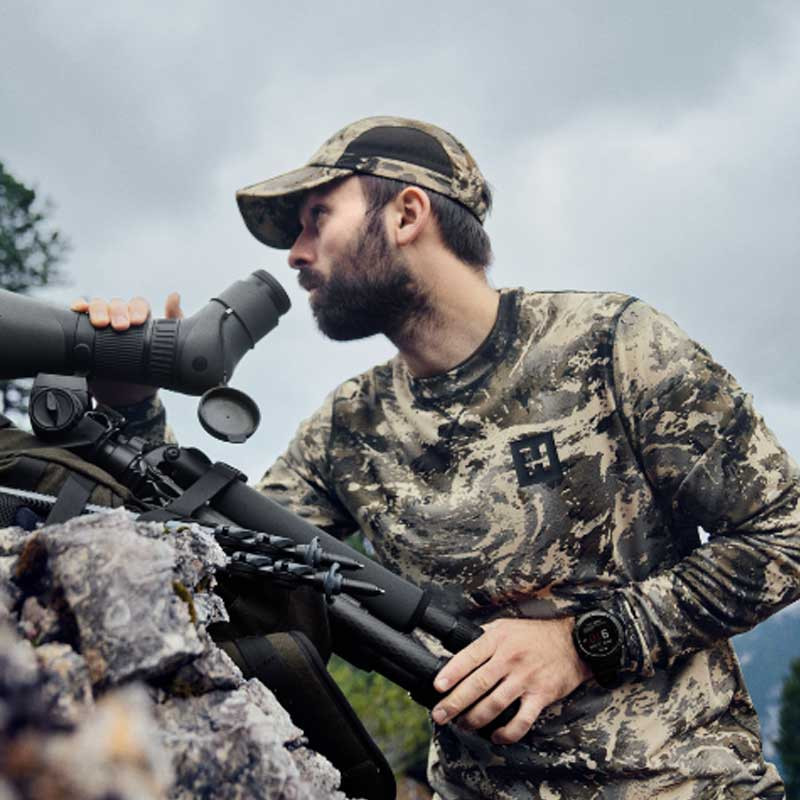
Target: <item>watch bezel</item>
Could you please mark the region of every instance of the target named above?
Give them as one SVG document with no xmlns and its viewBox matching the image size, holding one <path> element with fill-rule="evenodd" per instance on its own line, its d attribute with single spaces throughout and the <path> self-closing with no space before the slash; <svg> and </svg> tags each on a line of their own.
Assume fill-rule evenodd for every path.
<svg viewBox="0 0 800 800">
<path fill-rule="evenodd" d="M 608 668 L 618 665 L 624 642 L 622 625 L 616 616 L 607 611 L 595 609 L 582 614 L 576 619 L 573 634 L 574 643 L 579 655 L 592 667 Z M 595 630 L 595 627 L 602 624 L 614 632 L 614 640 L 611 644 L 609 649 L 600 653 L 586 642 L 586 637 Z"/>
</svg>

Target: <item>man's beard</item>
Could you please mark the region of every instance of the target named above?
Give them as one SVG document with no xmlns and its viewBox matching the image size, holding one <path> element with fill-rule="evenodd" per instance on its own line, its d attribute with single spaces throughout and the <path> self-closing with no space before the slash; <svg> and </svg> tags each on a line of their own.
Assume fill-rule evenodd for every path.
<svg viewBox="0 0 800 800">
<path fill-rule="evenodd" d="M 368 212 L 364 225 L 351 245 L 338 261 L 332 264 L 330 275 L 322 284 L 305 280 L 317 289 L 310 304 L 320 331 L 331 339 L 342 341 L 364 338 L 380 333 L 393 337 L 401 336 L 404 328 L 430 315 L 431 307 L 427 296 L 414 280 L 405 258 L 398 251 L 393 251 L 387 240 L 382 215 L 377 212 Z"/>
</svg>

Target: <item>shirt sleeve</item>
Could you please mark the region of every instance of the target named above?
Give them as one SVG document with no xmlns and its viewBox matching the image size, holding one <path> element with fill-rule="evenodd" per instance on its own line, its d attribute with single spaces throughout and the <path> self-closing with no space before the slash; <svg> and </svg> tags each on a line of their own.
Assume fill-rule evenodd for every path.
<svg viewBox="0 0 800 800">
<path fill-rule="evenodd" d="M 614 374 L 620 408 L 633 449 L 661 507 L 671 516 L 675 530 L 699 525 L 710 535 L 707 541 L 671 567 L 614 593 L 612 604 L 625 627 L 629 669 L 645 675 L 719 639 L 742 633 L 800 596 L 800 482 L 797 465 L 783 449 L 732 376 L 713 360 L 708 352 L 687 337 L 673 321 L 638 301 L 624 311 L 618 323 L 614 348 Z"/>
<path fill-rule="evenodd" d="M 331 393 L 317 412 L 301 424 L 286 450 L 266 472 L 255 487 L 314 525 L 339 538 L 344 538 L 357 529 L 357 524 L 337 497 L 329 457 L 329 443 L 333 421 L 334 393 Z"/>
</svg>

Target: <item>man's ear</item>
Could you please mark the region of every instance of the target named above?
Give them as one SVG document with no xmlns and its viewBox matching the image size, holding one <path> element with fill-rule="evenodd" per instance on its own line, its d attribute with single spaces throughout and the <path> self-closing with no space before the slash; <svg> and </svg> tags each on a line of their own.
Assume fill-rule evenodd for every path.
<svg viewBox="0 0 800 800">
<path fill-rule="evenodd" d="M 391 219 L 394 225 L 394 236 L 397 246 L 403 246 L 413 243 L 427 227 L 431 219 L 431 209 L 429 195 L 422 189 L 415 186 L 409 186 L 402 190 L 395 198 L 392 205 Z"/>
</svg>

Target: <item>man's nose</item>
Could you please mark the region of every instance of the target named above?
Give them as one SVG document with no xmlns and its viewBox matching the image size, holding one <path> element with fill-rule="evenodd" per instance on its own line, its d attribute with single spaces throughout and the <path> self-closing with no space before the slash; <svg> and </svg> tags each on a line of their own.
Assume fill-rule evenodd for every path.
<svg viewBox="0 0 800 800">
<path fill-rule="evenodd" d="M 288 263 L 292 268 L 299 269 L 312 263 L 315 256 L 314 249 L 305 232 L 301 232 L 290 249 L 288 256 Z"/>
</svg>

